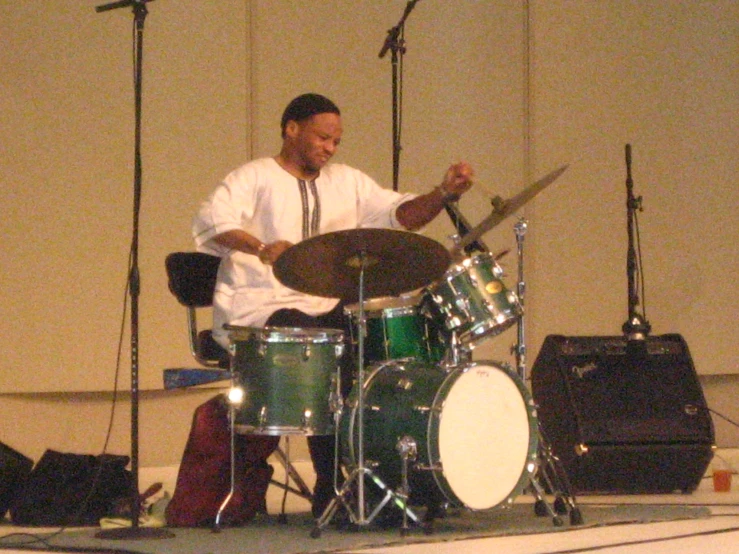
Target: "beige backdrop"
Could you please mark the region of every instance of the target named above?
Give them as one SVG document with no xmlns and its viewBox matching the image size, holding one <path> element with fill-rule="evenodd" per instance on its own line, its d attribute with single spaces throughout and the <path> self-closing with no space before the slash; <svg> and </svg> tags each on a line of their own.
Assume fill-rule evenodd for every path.
<svg viewBox="0 0 739 554">
<path fill-rule="evenodd" d="M 737 112 L 739 5 L 730 0 L 694 2 L 626 1 L 421 1 L 406 24 L 400 190 L 423 192 L 436 185 L 448 163 L 465 158 L 477 169 L 477 186 L 461 202 L 463 213 L 475 224 L 490 214 L 492 196 L 511 197 L 534 179 L 567 162 L 569 170 L 522 211 L 529 224 L 525 245 L 527 347 L 531 366 L 546 335 L 618 335 L 627 315 L 625 175 L 624 144 L 632 144 L 635 193 L 643 197 L 644 212 L 639 213 L 648 316 L 655 334 L 682 333 L 699 371 L 713 405 L 731 411 L 736 391 L 737 297 L 729 286 L 737 272 Z M 2 2 L 5 28 L 0 59 L 2 120 L 3 287 L 0 292 L 2 427 L 0 439 L 36 456 L 45 448 L 93 451 L 102 448 L 115 381 L 125 392 L 130 384 L 129 332 L 124 303 L 132 220 L 133 150 L 132 16 L 129 9 L 95 14 L 96 2 Z M 163 262 L 168 252 L 192 249 L 188 226 L 198 203 L 228 171 L 252 156 L 273 155 L 279 146 L 278 116 L 293 96 L 309 90 L 330 95 L 342 108 L 346 129 L 340 158 L 391 186 L 391 61 L 377 56 L 388 30 L 398 21 L 407 3 L 401 0 L 353 1 L 224 0 L 205 2 L 160 0 L 149 4 L 144 40 L 143 191 L 141 219 L 140 382 L 143 392 L 141 456 L 148 466 L 178 461 L 194 407 L 213 391 L 162 391 L 162 369 L 193 365 L 188 353 L 184 310 L 168 292 Z M 513 288 L 517 269 L 512 217 L 483 237 L 491 250 L 512 249 L 502 262 Z M 475 358 L 511 362 L 514 330 L 480 345 Z M 126 402 L 116 413 L 111 449 L 128 450 Z M 443 213 L 425 232 L 447 245 L 452 228 Z M 722 443 L 739 444 L 736 434 L 719 427 Z M 123 354 L 117 364 L 120 328 Z"/>
</svg>

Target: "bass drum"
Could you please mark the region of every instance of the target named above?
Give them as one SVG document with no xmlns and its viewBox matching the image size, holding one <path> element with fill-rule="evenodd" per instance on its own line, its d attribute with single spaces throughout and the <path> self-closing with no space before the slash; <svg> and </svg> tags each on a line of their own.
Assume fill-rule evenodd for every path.
<svg viewBox="0 0 739 554">
<path fill-rule="evenodd" d="M 533 400 L 518 376 L 505 365 L 492 362 L 473 362 L 447 371 L 418 361 L 396 360 L 371 367 L 364 382 L 364 465 L 393 490 L 401 485 L 402 465 L 398 447 L 399 441 L 406 443 L 410 440 L 417 446 L 417 458 L 409 462 L 410 505 L 427 505 L 447 501 L 454 506 L 477 510 L 485 510 L 513 500 L 528 483 L 535 469 L 538 442 L 537 423 Z M 348 400 L 349 411 L 342 419 L 342 449 L 346 465 L 353 470 L 358 464 L 358 393 L 355 387 Z"/>
</svg>

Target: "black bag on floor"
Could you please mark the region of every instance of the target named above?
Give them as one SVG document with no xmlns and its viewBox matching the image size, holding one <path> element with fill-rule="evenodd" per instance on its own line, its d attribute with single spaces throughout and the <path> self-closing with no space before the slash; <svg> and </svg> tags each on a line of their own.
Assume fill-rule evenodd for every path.
<svg viewBox="0 0 739 554">
<path fill-rule="evenodd" d="M 16 496 L 9 512 L 13 524 L 39 526 L 65 526 L 98 525 L 100 518 L 110 515 L 117 501 L 133 496 L 133 479 L 130 471 L 125 468 L 129 462 L 129 456 L 104 454 L 98 456 L 57 452 L 47 449 L 31 472 L 23 488 Z"/>
</svg>

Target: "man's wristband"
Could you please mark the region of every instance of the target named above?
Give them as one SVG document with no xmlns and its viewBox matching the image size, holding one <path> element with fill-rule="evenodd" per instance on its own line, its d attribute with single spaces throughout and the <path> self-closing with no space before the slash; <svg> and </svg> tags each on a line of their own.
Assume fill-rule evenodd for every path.
<svg viewBox="0 0 739 554">
<path fill-rule="evenodd" d="M 448 191 L 444 185 L 445 184 L 441 184 L 436 187 L 440 193 L 442 198 L 442 202 L 445 204 L 450 202 L 454 202 L 458 201 L 461 195 L 460 194 Z"/>
</svg>

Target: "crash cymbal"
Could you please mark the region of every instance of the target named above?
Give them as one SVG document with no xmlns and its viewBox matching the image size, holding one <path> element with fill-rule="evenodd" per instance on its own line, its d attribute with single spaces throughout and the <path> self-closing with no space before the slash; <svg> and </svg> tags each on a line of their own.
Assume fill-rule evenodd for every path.
<svg viewBox="0 0 739 554">
<path fill-rule="evenodd" d="M 360 271 L 364 259 L 364 297 L 369 298 L 385 296 L 393 296 L 422 287 L 442 276 L 451 263 L 450 254 L 442 245 L 434 240 L 412 232 L 386 229 L 353 229 L 328 233 L 311 238 L 289 247 L 274 263 L 274 274 L 281 283 L 293 289 L 317 296 L 357 301 L 359 297 Z"/>
<path fill-rule="evenodd" d="M 551 172 L 510 199 L 505 201 L 497 197 L 493 201 L 493 212 L 477 226 L 470 230 L 470 232 L 461 238 L 455 248 L 462 249 L 476 240 L 483 234 L 499 224 L 505 219 L 516 212 L 545 188 L 556 180 L 569 166 L 569 163 Z"/>
</svg>

